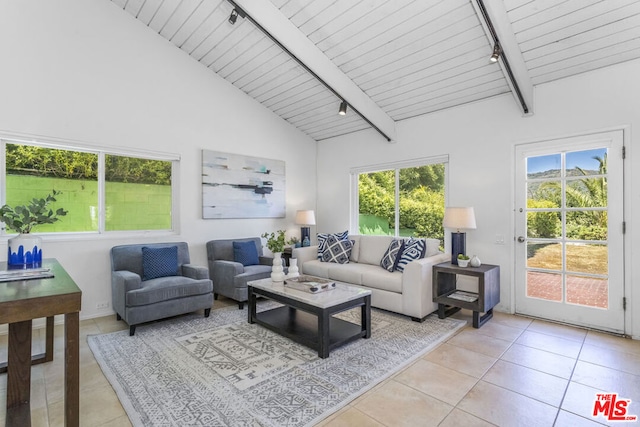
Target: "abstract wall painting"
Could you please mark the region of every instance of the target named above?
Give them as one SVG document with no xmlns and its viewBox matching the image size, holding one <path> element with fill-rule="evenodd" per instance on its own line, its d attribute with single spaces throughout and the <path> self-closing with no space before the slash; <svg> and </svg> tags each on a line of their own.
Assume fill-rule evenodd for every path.
<svg viewBox="0 0 640 427">
<path fill-rule="evenodd" d="M 285 161 L 275 160 L 207 150 L 202 150 L 202 203 L 204 219 L 243 218 L 284 218 L 286 213 L 285 208 Z"/>
</svg>

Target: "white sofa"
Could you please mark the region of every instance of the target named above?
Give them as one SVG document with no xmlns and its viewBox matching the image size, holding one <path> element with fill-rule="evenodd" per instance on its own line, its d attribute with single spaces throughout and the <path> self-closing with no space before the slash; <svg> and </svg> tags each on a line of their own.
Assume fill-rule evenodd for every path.
<svg viewBox="0 0 640 427">
<path fill-rule="evenodd" d="M 301 273 L 338 281 L 366 288 L 372 290 L 372 306 L 409 316 L 416 321 L 422 321 L 428 315 L 437 310 L 437 304 L 432 301 L 432 266 L 450 260 L 450 256 L 439 251 L 439 241 L 435 239 L 427 239 L 425 257 L 408 263 L 403 272 L 395 271 L 391 273 L 380 266 L 380 262 L 393 238 L 390 236 L 350 235 L 349 239 L 355 242 L 348 264 L 340 264 L 320 261 L 317 256 L 317 245 L 293 249 L 292 257 L 297 259 Z"/>
</svg>

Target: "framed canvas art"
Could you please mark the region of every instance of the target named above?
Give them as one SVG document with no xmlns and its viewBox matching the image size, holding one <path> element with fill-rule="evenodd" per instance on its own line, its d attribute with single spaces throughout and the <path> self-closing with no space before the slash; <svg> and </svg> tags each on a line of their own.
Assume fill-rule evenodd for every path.
<svg viewBox="0 0 640 427">
<path fill-rule="evenodd" d="M 285 218 L 285 161 L 268 159 L 207 150 L 202 150 L 202 203 L 204 219 L 243 218 Z"/>
</svg>

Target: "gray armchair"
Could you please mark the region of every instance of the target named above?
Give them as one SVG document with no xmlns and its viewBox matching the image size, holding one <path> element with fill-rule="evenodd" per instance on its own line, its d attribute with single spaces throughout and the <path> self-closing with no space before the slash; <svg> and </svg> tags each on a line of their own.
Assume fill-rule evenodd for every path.
<svg viewBox="0 0 640 427">
<path fill-rule="evenodd" d="M 263 256 L 261 240 L 258 236 L 253 238 L 227 239 L 212 240 L 206 243 L 209 271 L 209 276 L 213 283 L 214 300 L 219 294 L 232 299 L 238 301 L 239 309 L 243 309 L 245 303 L 248 299 L 247 282 L 270 277 L 273 258 Z M 247 242 L 249 241 L 254 242 L 257 250 L 259 264 L 253 265 L 245 265 L 234 261 L 234 253 L 233 242 Z"/>
<path fill-rule="evenodd" d="M 146 322 L 204 309 L 204 316 L 208 317 L 213 304 L 213 289 L 207 268 L 191 265 L 187 243 L 181 242 L 171 243 L 139 244 L 114 246 L 111 250 L 112 288 L 112 303 L 118 320 L 124 320 L 130 327 L 130 336 L 133 336 L 137 325 Z M 166 248 L 172 254 L 177 253 L 177 261 L 174 255 L 169 263 L 161 257 L 150 261 L 148 256 L 144 257 L 145 263 L 143 267 L 143 249 L 148 254 L 155 250 Z M 152 267 L 171 271 L 162 273 L 152 272 Z M 161 277 L 153 277 L 158 274 L 165 274 Z M 176 247 L 176 252 L 171 248 Z"/>
</svg>

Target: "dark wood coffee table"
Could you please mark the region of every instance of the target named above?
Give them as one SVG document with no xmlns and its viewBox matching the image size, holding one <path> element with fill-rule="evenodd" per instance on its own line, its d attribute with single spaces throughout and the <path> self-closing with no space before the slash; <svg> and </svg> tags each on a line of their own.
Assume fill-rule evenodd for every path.
<svg viewBox="0 0 640 427">
<path fill-rule="evenodd" d="M 317 350 L 320 358 L 327 358 L 331 350 L 348 342 L 361 338 L 371 338 L 371 291 L 337 282 L 335 289 L 315 294 L 287 287 L 281 282 L 277 284 L 271 278 L 248 282 L 248 323 L 256 323 L 301 344 Z M 332 315 L 361 306 L 361 324 L 359 325 L 335 317 Z M 258 295 L 278 302 L 285 305 L 269 310 L 256 313 L 256 302 Z"/>
</svg>

